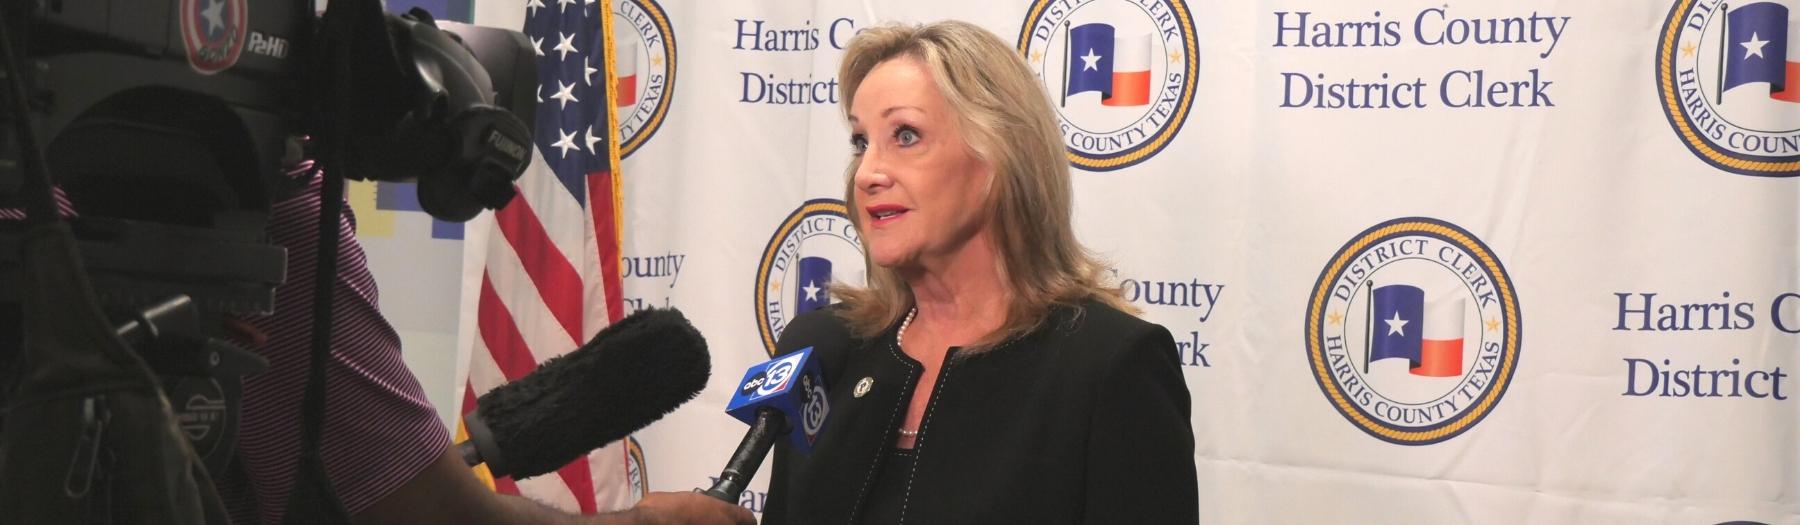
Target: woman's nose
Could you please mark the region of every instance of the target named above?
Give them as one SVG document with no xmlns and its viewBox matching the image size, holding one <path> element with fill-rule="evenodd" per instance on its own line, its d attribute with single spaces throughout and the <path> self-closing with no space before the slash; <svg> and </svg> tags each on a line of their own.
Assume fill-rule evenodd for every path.
<svg viewBox="0 0 1800 525">
<path fill-rule="evenodd" d="M 864 153 L 854 175 L 854 183 L 857 189 L 866 194 L 872 194 L 876 193 L 892 184 L 892 179 L 883 168 L 880 158 L 873 147 Z"/>
</svg>

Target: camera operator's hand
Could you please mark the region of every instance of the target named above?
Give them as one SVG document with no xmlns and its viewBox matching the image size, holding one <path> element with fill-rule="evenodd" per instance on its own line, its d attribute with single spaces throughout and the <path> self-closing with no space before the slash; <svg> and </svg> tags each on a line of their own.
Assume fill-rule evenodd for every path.
<svg viewBox="0 0 1800 525">
<path fill-rule="evenodd" d="M 754 516 L 746 509 L 740 506 L 723 502 L 701 493 L 691 492 L 658 492 L 647 495 L 629 510 L 599 517 L 598 525 L 755 525 Z"/>
</svg>

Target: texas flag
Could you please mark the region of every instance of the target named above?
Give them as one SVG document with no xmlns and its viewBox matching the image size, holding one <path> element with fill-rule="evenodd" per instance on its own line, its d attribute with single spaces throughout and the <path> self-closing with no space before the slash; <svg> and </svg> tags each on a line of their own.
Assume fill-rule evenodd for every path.
<svg viewBox="0 0 1800 525">
<path fill-rule="evenodd" d="M 636 70 L 638 49 L 634 42 L 618 42 L 615 48 L 616 94 L 615 107 L 625 107 L 634 106 L 637 102 L 637 79 Z"/>
<path fill-rule="evenodd" d="M 832 278 L 832 263 L 830 259 L 813 256 L 800 258 L 798 265 L 798 285 L 794 291 L 795 295 L 796 313 L 802 313 L 830 305 L 830 300 L 828 286 Z"/>
<path fill-rule="evenodd" d="M 1101 94 L 1103 106 L 1140 106 L 1149 104 L 1150 82 L 1150 44 L 1149 34 L 1115 39 L 1115 28 L 1109 24 L 1091 23 L 1073 27 L 1069 32 L 1068 62 L 1066 68 L 1065 96 L 1094 90 Z"/>
<path fill-rule="evenodd" d="M 1726 19 L 1727 24 L 1724 58 L 1725 75 L 1722 89 L 1727 91 L 1744 84 L 1765 82 L 1769 83 L 1770 98 L 1800 104 L 1800 62 L 1790 61 L 1789 40 L 1788 7 L 1767 1 L 1747 4 L 1730 11 Z"/>
<path fill-rule="evenodd" d="M 1408 359 L 1411 374 L 1432 377 L 1456 377 L 1462 374 L 1464 302 L 1458 297 L 1434 301 L 1427 307 L 1422 289 L 1408 285 L 1390 285 L 1375 288 L 1372 297 L 1369 362 L 1392 358 Z"/>
</svg>

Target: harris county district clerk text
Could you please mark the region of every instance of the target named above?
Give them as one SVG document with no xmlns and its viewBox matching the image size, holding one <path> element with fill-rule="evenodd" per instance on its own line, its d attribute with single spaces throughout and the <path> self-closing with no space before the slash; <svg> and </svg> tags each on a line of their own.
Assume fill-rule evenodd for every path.
<svg viewBox="0 0 1800 525">
<path fill-rule="evenodd" d="M 1385 19 L 1379 10 L 1368 20 L 1346 21 L 1326 20 L 1309 12 L 1275 12 L 1275 48 L 1394 48 L 1411 42 L 1424 47 L 1495 46 L 1530 46 L 1539 60 L 1547 59 L 1556 49 L 1572 17 L 1545 16 L 1533 11 L 1528 16 L 1500 17 L 1456 17 L 1447 5 L 1420 10 L 1412 19 L 1411 31 L 1403 31 L 1402 21 Z M 1321 73 L 1283 71 L 1281 108 L 1328 109 L 1413 109 L 1431 107 L 1427 95 L 1433 91 L 1424 76 L 1392 75 L 1384 71 L 1370 77 L 1340 79 Z M 1550 91 L 1553 82 L 1545 80 L 1539 67 L 1506 74 L 1478 68 L 1454 68 L 1442 74 L 1436 86 L 1437 103 L 1450 108 L 1554 107 Z"/>
</svg>

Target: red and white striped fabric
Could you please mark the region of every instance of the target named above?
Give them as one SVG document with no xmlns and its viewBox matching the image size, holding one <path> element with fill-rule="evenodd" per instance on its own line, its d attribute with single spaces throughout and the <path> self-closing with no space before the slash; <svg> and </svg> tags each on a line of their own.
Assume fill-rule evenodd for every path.
<svg viewBox="0 0 1800 525">
<path fill-rule="evenodd" d="M 78 216 L 70 202 L 60 187 L 54 187 L 53 192 L 53 198 L 60 214 L 65 218 L 74 218 Z M 24 207 L 18 208 L 0 208 L 0 221 L 23 221 L 27 219 L 27 213 Z"/>
<path fill-rule="evenodd" d="M 444 453 L 449 436 L 402 357 L 399 336 L 379 312 L 378 292 L 365 255 L 355 236 L 355 217 L 347 204 L 339 217 L 337 277 L 332 289 L 333 318 L 329 360 L 326 369 L 327 408 L 320 449 L 332 485 L 347 512 L 354 516 L 402 486 Z M 293 489 L 301 448 L 301 415 L 311 351 L 313 288 L 316 272 L 321 178 L 306 162 L 289 174 L 307 182 L 301 192 L 272 206 L 269 233 L 271 241 L 288 249 L 287 283 L 277 289 L 274 313 L 241 318 L 268 339 L 262 345 L 238 341 L 268 359 L 269 369 L 244 377 L 243 417 L 236 447 L 242 469 L 215 480 L 235 523 L 279 524 Z"/>
<path fill-rule="evenodd" d="M 605 27 L 611 18 L 609 2 L 547 6 L 535 1 L 529 7 L 524 32 L 537 48 L 539 96 L 532 164 L 515 185 L 519 195 L 503 209 L 477 218 L 466 229 L 462 319 L 459 343 L 470 355 L 462 411 L 466 415 L 480 394 L 530 373 L 540 362 L 575 349 L 622 314 L 619 265 L 620 226 L 617 132 L 612 122 L 610 48 Z M 634 502 L 625 445 L 614 443 L 551 474 L 523 480 L 490 477 L 483 468 L 476 469 L 499 492 L 523 495 L 565 510 L 591 513 L 627 507 Z M 465 435 L 459 422 L 459 440 Z"/>
</svg>

